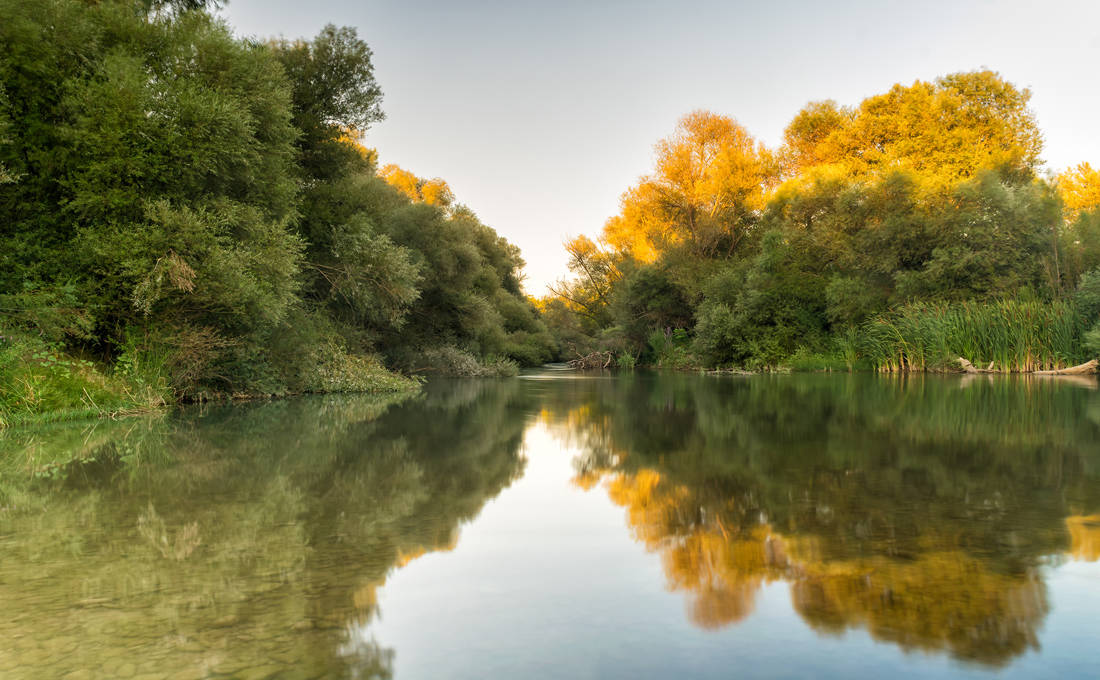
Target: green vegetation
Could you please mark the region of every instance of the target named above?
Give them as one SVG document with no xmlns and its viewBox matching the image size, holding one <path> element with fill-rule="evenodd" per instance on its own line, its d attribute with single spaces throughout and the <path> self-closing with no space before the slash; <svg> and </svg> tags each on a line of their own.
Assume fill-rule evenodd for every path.
<svg viewBox="0 0 1100 680">
<path fill-rule="evenodd" d="M 0 594 L 21 620 L 0 623 L 0 635 L 28 642 L 6 649 L 5 678 L 58 677 L 87 668 L 102 668 L 104 677 L 127 675 L 116 668 L 130 663 L 153 675 L 171 673 L 187 677 L 265 675 L 251 670 L 279 664 L 281 671 L 338 677 L 392 677 L 394 649 L 375 643 L 348 644 L 347 627 L 364 625 L 378 617 L 377 592 L 393 572 L 424 553 L 453 549 L 462 526 L 523 473 L 522 432 L 530 404 L 518 381 L 441 381 L 417 393 L 311 396 L 300 399 L 186 408 L 147 417 L 17 428 L 0 435 L 0 530 L 13 537 L 0 570 Z M 238 643 L 211 653 L 230 631 Z M 51 647 L 45 656 L 37 640 L 49 638 Z"/>
<path fill-rule="evenodd" d="M 373 75 L 371 51 L 352 29 L 328 26 L 312 40 L 262 43 L 238 38 L 199 1 L 83 0 L 0 1 L 0 207 L 6 218 L 0 245 L 0 403 L 5 424 L 49 414 L 136 411 L 175 400 L 326 391 L 401 390 L 417 384 L 391 371 L 503 374 L 552 358 L 554 342 L 521 290 L 520 253 L 453 198 L 444 181 L 412 179 L 414 191 L 377 168 L 376 153 L 359 145 L 362 134 L 382 117 L 381 90 Z"/>
<path fill-rule="evenodd" d="M 795 610 L 816 630 L 836 633 L 852 627 L 907 649 L 943 652 L 988 666 L 1003 666 L 1034 647 L 1050 605 L 1036 570 L 1067 553 L 1095 560 L 1095 539 L 1075 531 L 1069 517 L 1092 516 L 1100 504 L 1100 422 L 1095 384 L 1024 376 L 947 378 L 921 375 L 758 376 L 751 379 L 717 379 L 698 375 L 637 373 L 606 380 L 575 381 L 543 395 L 540 411 L 551 429 L 577 449 L 575 483 L 622 506 L 636 540 L 661 556 L 669 590 L 683 593 L 691 621 L 711 630 L 745 620 L 765 582 L 788 581 Z"/>
<path fill-rule="evenodd" d="M 78 359 L 31 337 L 23 339 L 6 338 L 0 348 L 0 428 L 25 422 L 145 412 L 163 406 L 169 398 L 170 391 L 167 385 L 155 376 L 128 374 L 119 371 L 105 372 L 88 359 Z"/>
<path fill-rule="evenodd" d="M 1061 367 L 1100 354 L 1100 174 L 1084 163 L 1054 178 L 1040 177 L 1041 136 L 1024 91 L 991 72 L 962 73 L 902 86 L 848 109 L 833 102 L 812 102 L 793 118 L 780 149 L 767 149 L 732 119 L 699 110 L 685 117 L 673 136 L 657 144 L 655 170 L 627 191 L 598 243 L 582 236 L 567 243 L 573 275 L 544 300 L 532 301 L 523 294 L 520 253 L 455 198 L 446 182 L 385 164 L 360 140 L 384 116 L 370 48 L 351 29 L 328 26 L 311 40 L 241 40 L 199 0 L 49 0 L 0 2 L 0 206 L 7 218 L 0 253 L 0 423 L 70 415 L 143 411 L 176 401 L 314 392 L 407 390 L 429 375 L 508 376 L 525 366 L 599 352 L 614 366 L 918 370 L 944 368 L 958 356 L 1008 372 Z"/>
<path fill-rule="evenodd" d="M 1073 303 L 1060 301 L 1046 302 L 1009 300 L 981 303 L 915 303 L 902 307 L 889 315 L 869 323 L 864 330 L 865 354 L 880 369 L 889 371 L 957 368 L 957 357 L 971 357 L 988 368 L 1016 372 L 1057 369 L 1080 363 L 1083 359 L 1081 319 Z"/>
<path fill-rule="evenodd" d="M 655 170 L 622 196 L 621 212 L 607 222 L 599 243 L 583 236 L 566 243 L 574 278 L 560 282 L 540 305 L 566 356 L 607 350 L 652 365 L 830 370 L 861 367 L 895 370 L 939 369 L 960 357 L 1007 372 L 1062 367 L 1100 354 L 1100 295 L 1085 290 L 1100 278 L 1100 175 L 1085 163 L 1053 179 L 1040 177 L 1041 134 L 1027 103 L 1031 95 L 991 72 L 972 72 L 901 86 L 847 109 L 832 102 L 810 103 L 789 123 L 781 149 L 765 149 L 732 119 L 700 110 L 684 117 L 673 136 L 657 144 Z M 686 357 L 667 360 L 667 343 L 650 341 L 654 334 L 687 336 Z"/>
</svg>

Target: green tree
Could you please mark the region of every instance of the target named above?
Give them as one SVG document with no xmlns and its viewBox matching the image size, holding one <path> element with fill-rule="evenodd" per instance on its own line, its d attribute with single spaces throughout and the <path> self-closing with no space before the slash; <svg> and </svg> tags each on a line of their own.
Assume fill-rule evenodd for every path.
<svg viewBox="0 0 1100 680">
<path fill-rule="evenodd" d="M 370 125 L 385 119 L 381 107 L 382 91 L 374 76 L 371 49 L 358 37 L 354 28 L 329 25 L 310 41 L 273 41 L 270 46 L 284 67 L 292 88 L 293 124 L 302 133 L 298 142 L 303 170 L 311 177 L 321 179 L 334 177 L 347 170 L 349 165 L 361 165 L 361 157 L 351 139 L 364 133 Z"/>
</svg>

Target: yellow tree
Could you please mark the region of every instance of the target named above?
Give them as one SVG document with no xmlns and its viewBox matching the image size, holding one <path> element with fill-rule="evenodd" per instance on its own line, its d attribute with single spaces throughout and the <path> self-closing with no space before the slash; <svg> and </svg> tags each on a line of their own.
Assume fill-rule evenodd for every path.
<svg viewBox="0 0 1100 680">
<path fill-rule="evenodd" d="M 731 255 L 745 236 L 765 202 L 767 193 L 778 178 L 778 168 L 771 153 L 732 118 L 705 111 L 696 111 L 682 117 L 673 135 L 657 143 L 655 170 L 623 195 L 621 214 L 607 224 L 604 237 L 609 244 L 644 261 L 652 260 L 661 251 L 678 244 L 685 244 L 694 254 L 704 256 Z"/>
<path fill-rule="evenodd" d="M 1056 184 L 1063 203 L 1066 220 L 1072 222 L 1083 212 L 1088 212 L 1100 206 L 1100 171 L 1093 169 L 1089 163 L 1081 163 L 1073 168 L 1068 169 L 1059 174 L 1056 179 Z"/>
<path fill-rule="evenodd" d="M 785 133 L 785 144 L 781 154 L 795 174 L 814 166 L 829 164 L 841 165 L 853 176 L 879 175 L 898 170 L 911 171 L 936 184 L 947 185 L 973 176 L 983 169 L 998 169 L 1026 179 L 1032 176 L 1040 161 L 1042 139 L 1032 112 L 1028 108 L 1031 91 L 1018 88 L 991 70 L 951 74 L 931 82 L 917 81 L 907 87 L 897 83 L 888 92 L 864 99 L 857 109 L 850 111 L 828 101 L 809 104 L 795 116 Z"/>
<path fill-rule="evenodd" d="M 552 294 L 565 302 L 571 310 L 598 324 L 605 324 L 610 322 L 609 310 L 611 289 L 621 276 L 613 256 L 587 237 L 582 235 L 567 241 L 564 245 L 569 255 L 568 268 L 576 277 L 572 280 L 561 280 L 548 287 Z"/>
<path fill-rule="evenodd" d="M 440 178 L 424 179 L 417 176 L 413 173 L 394 164 L 389 164 L 379 169 L 379 176 L 392 186 L 396 188 L 415 202 L 422 202 L 445 209 L 449 208 L 453 205 L 455 198 L 448 184 Z"/>
<path fill-rule="evenodd" d="M 842 162 L 847 150 L 845 137 L 854 119 L 854 111 L 837 105 L 832 99 L 818 102 L 811 102 L 795 115 L 784 131 L 784 142 L 780 155 L 785 175 L 795 176 L 811 167 Z"/>
</svg>

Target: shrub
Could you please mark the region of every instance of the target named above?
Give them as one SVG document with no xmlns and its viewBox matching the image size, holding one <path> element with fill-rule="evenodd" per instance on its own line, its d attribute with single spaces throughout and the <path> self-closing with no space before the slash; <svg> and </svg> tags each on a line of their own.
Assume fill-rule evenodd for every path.
<svg viewBox="0 0 1100 680">
<path fill-rule="evenodd" d="M 439 375 L 457 377 L 510 377 L 518 374 L 518 364 L 511 360 L 503 357 L 491 357 L 481 360 L 469 352 L 452 345 L 445 345 L 425 350 L 422 355 L 422 366 L 419 370 Z"/>
</svg>

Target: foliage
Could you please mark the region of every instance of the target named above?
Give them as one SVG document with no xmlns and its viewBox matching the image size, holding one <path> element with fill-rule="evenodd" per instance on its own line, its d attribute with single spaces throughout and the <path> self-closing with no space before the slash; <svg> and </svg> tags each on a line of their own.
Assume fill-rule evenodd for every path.
<svg viewBox="0 0 1100 680">
<path fill-rule="evenodd" d="M 372 124 L 385 119 L 381 107 L 382 91 L 374 76 L 371 50 L 357 35 L 355 29 L 328 24 L 312 41 L 271 41 L 269 48 L 285 69 L 291 89 L 293 126 L 301 132 L 297 144 L 301 152 L 299 160 L 303 172 L 314 178 L 334 179 L 363 164 L 353 139 L 346 133 L 361 134 Z"/>
<path fill-rule="evenodd" d="M 731 255 L 748 234 L 759 210 L 763 207 L 767 190 L 777 177 L 777 167 L 770 153 L 733 119 L 704 111 L 695 111 L 681 118 L 674 135 L 657 143 L 655 171 L 622 196 L 622 215 L 609 220 L 604 237 L 614 247 L 644 262 L 651 261 L 657 253 L 680 245 L 697 256 L 710 256 L 720 253 Z"/>
<path fill-rule="evenodd" d="M 1054 179 L 1065 208 L 1067 220 L 1072 221 L 1082 213 L 1094 210 L 1100 206 L 1100 171 L 1093 168 L 1089 163 L 1085 162 L 1064 171 Z"/>
<path fill-rule="evenodd" d="M 64 353 L 56 346 L 21 334 L 13 335 L 9 329 L 3 329 L 0 339 L 0 429 L 26 423 L 77 417 L 95 417 L 125 413 L 145 412 L 159 408 L 172 398 L 171 390 L 165 383 L 141 370 L 111 372 L 87 359 L 78 359 Z"/>
<path fill-rule="evenodd" d="M 450 345 L 445 345 L 425 350 L 420 358 L 425 364 L 418 371 L 445 376 L 474 378 L 475 377 L 512 377 L 518 373 L 518 365 L 513 361 L 504 357 L 490 357 L 481 361 L 471 353 Z"/>
<path fill-rule="evenodd" d="M 957 359 L 961 357 L 976 365 L 1014 372 L 1059 369 L 1079 363 L 1083 360 L 1081 338 L 1084 330 L 1077 307 L 1068 301 L 1047 302 L 1012 298 L 981 303 L 966 302 L 953 304 L 915 303 L 904 306 L 883 317 L 868 323 L 863 333 L 865 355 L 880 370 L 891 371 L 959 368 Z"/>
<path fill-rule="evenodd" d="M 986 70 L 899 85 L 849 108 L 832 101 L 811 102 L 793 117 L 778 151 L 764 149 L 730 118 L 699 111 L 684 117 L 674 135 L 658 144 L 654 172 L 624 194 L 619 215 L 609 220 L 598 243 L 581 236 L 567 245 L 574 278 L 551 289 L 560 302 L 544 301 L 548 322 L 559 339 L 590 351 L 623 348 L 652 362 L 655 358 L 638 351 L 654 332 L 683 327 L 693 341 L 693 357 L 703 366 L 779 367 L 851 367 L 861 363 L 856 335 L 871 321 L 908 305 L 957 306 L 960 312 L 1008 298 L 1052 305 L 1048 314 L 1060 318 L 1064 309 L 1056 304 L 1071 294 L 1082 274 L 1100 265 L 1100 212 L 1090 211 L 1093 173 L 1085 164 L 1051 182 L 1038 178 L 1042 137 L 1028 105 L 1031 93 Z M 1081 333 L 1072 332 L 1073 347 L 1055 346 L 1035 366 L 1081 355 Z"/>
<path fill-rule="evenodd" d="M 219 3 L 202 0 L 46 0 L 40 3 L 0 2 L 0 156 L 0 205 L 8 218 L 0 250 L 0 301 L 5 325 L 48 343 L 57 355 L 92 356 L 120 377 L 179 399 L 318 391 L 376 391 L 416 386 L 384 366 L 414 367 L 417 353 L 436 347 L 451 347 L 499 373 L 553 359 L 558 346 L 522 290 L 520 253 L 456 200 L 443 179 L 422 180 L 388 165 L 379 177 L 376 153 L 361 145 L 362 134 L 384 117 L 370 49 L 352 29 L 328 25 L 312 40 L 274 40 L 263 44 L 239 38 L 209 11 Z"/>
<path fill-rule="evenodd" d="M 668 329 L 664 331 L 656 330 L 652 332 L 648 339 L 648 349 L 652 364 L 660 368 L 683 369 L 691 368 L 697 363 L 690 351 L 691 342 L 684 328 L 677 328 L 673 330 Z"/>
</svg>

